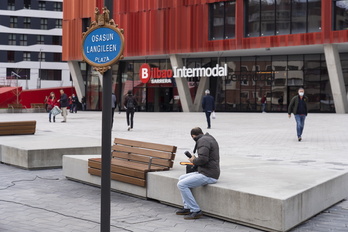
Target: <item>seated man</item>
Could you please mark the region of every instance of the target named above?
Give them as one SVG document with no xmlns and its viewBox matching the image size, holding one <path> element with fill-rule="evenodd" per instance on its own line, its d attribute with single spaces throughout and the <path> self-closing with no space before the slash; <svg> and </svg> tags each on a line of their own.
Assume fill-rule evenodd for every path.
<svg viewBox="0 0 348 232">
<path fill-rule="evenodd" d="M 181 193 L 182 198 L 184 206 L 183 209 L 176 212 L 177 215 L 185 215 L 184 219 L 197 219 L 202 216 L 202 212 L 193 195 L 190 189 L 204 185 L 216 183 L 220 175 L 219 158 L 219 146 L 215 138 L 207 133 L 203 134 L 201 128 L 197 127 L 191 130 L 191 137 L 196 141 L 196 145 L 195 150 L 197 150 L 198 157 L 193 156 L 188 160 L 191 162 L 197 167 L 197 171 L 186 174 L 180 176 L 179 181 L 177 185 Z"/>
</svg>

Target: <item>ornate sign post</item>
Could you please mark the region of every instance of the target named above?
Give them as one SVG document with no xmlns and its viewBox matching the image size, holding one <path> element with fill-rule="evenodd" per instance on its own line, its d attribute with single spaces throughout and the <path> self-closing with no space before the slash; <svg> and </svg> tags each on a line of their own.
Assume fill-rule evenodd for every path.
<svg viewBox="0 0 348 232">
<path fill-rule="evenodd" d="M 115 63 L 119 60 L 123 58 L 124 43 L 123 30 L 118 28 L 113 19 L 109 20 L 109 11 L 105 6 L 103 9 L 103 13 L 100 13 L 98 8 L 96 8 L 95 13 L 95 21 L 93 21 L 87 31 L 83 33 L 82 47 L 82 51 L 83 59 L 89 64 L 94 67 L 94 69 L 102 74 L 106 71 L 111 68 L 110 64 L 111 65 Z"/>
<path fill-rule="evenodd" d="M 123 58 L 124 43 L 123 30 L 118 28 L 113 19 L 109 18 L 110 11 L 106 7 L 102 7 L 102 14 L 97 7 L 95 10 L 95 19 L 85 33 L 83 33 L 82 50 L 83 59 L 94 68 L 94 70 L 98 71 L 103 75 L 103 79 L 102 130 L 102 166 L 101 189 L 101 220 L 100 231 L 105 232 L 110 232 L 110 199 L 111 185 L 110 181 L 111 165 L 111 112 L 112 74 L 111 65 Z M 107 4 L 112 10 L 112 0 L 108 1 L 104 1 L 109 3 Z"/>
</svg>

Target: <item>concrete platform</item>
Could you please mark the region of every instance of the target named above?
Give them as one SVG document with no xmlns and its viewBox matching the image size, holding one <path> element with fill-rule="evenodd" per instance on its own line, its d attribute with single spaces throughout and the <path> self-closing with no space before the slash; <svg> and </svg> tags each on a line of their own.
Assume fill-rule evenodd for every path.
<svg viewBox="0 0 348 232">
<path fill-rule="evenodd" d="M 343 174 L 338 171 L 298 166 L 281 165 L 273 163 L 251 159 L 233 157 L 228 161 L 234 165 L 222 165 L 223 174 L 217 184 L 202 187 L 194 189 L 194 194 L 203 211 L 207 214 L 227 220 L 270 231 L 287 231 L 292 228 L 345 198 L 348 194 L 348 173 Z M 138 196 L 157 200 L 171 205 L 182 206 L 180 194 L 177 188 L 178 177 L 185 172 L 184 167 L 178 165 L 170 171 L 148 173 L 147 189 L 112 180 L 111 189 L 128 193 Z M 100 177 L 88 175 L 88 158 L 96 157 L 95 155 L 87 156 L 65 155 L 63 163 L 63 173 L 67 178 L 94 185 L 100 186 Z"/>
<path fill-rule="evenodd" d="M 28 169 L 55 168 L 62 167 L 62 158 L 64 154 L 74 154 L 78 155 L 83 154 L 101 154 L 101 148 L 100 141 L 93 138 L 74 136 L 73 135 L 69 136 L 51 135 L 48 137 L 43 134 L 38 133 L 34 135 L 8 136 L 1 136 L 0 145 L 0 162 Z"/>
</svg>

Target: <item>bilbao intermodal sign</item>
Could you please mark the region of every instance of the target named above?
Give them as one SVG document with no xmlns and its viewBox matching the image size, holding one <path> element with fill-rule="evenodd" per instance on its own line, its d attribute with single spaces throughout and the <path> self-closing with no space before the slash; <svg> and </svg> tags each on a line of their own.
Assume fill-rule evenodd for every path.
<svg viewBox="0 0 348 232">
<path fill-rule="evenodd" d="M 123 53 L 124 45 L 124 39 L 122 33 L 115 28 L 111 26 L 106 25 L 103 27 L 97 27 L 87 32 L 84 36 L 82 43 L 82 53 L 84 60 L 92 66 L 99 67 L 111 65 L 118 61 Z"/>
<path fill-rule="evenodd" d="M 173 77 L 173 71 L 169 69 L 167 70 L 161 70 L 158 68 L 150 68 L 149 64 L 142 64 L 139 71 L 140 78 L 142 82 L 146 84 L 147 83 L 151 80 L 151 83 L 155 84 L 164 83 L 172 83 L 171 79 L 169 79 Z"/>
</svg>

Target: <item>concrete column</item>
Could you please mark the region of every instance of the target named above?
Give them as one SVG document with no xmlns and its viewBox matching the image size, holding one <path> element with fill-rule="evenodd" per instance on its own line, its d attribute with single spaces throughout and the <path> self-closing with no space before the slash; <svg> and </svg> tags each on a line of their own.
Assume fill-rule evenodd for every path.
<svg viewBox="0 0 348 232">
<path fill-rule="evenodd" d="M 344 80 L 342 70 L 339 53 L 338 54 L 337 46 L 334 44 L 325 44 L 324 49 L 329 78 L 332 92 L 336 111 L 336 113 L 348 113 L 348 103 Z"/>
<path fill-rule="evenodd" d="M 72 78 L 73 82 L 76 92 L 78 98 L 81 102 L 82 97 L 85 96 L 85 88 L 83 80 L 81 71 L 79 65 L 77 61 L 68 61 L 69 68 Z"/>
<path fill-rule="evenodd" d="M 192 112 L 192 100 L 189 89 L 187 79 L 185 78 L 177 77 L 175 79 L 178 91 L 183 112 Z M 170 55 L 170 59 L 172 67 L 183 67 L 183 65 L 182 58 L 181 58 L 177 55 Z"/>
<path fill-rule="evenodd" d="M 202 100 L 203 98 L 205 93 L 203 92 L 207 89 L 208 85 L 208 82 L 209 78 L 205 77 L 201 77 L 199 83 L 195 98 L 194 100 L 193 111 L 197 112 L 202 111 Z"/>
</svg>

